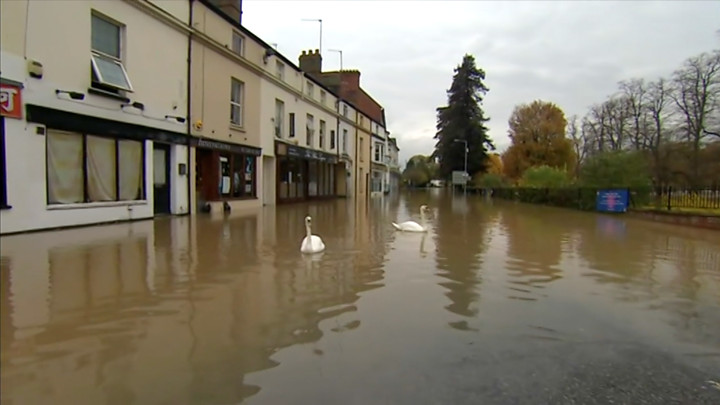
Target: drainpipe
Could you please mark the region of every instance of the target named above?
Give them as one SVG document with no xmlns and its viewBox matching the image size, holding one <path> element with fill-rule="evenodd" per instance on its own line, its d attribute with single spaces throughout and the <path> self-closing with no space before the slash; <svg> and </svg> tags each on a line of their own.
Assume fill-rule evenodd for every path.
<svg viewBox="0 0 720 405">
<path fill-rule="evenodd" d="M 193 21 L 193 0 L 189 0 L 189 25 L 190 31 L 188 34 L 187 69 L 187 96 L 186 107 L 187 139 L 187 172 L 186 170 L 187 183 L 188 215 L 192 215 L 192 209 L 193 205 L 191 188 L 192 182 L 191 176 L 193 164 L 191 161 L 191 141 L 192 137 L 191 108 L 191 56 Z"/>
</svg>

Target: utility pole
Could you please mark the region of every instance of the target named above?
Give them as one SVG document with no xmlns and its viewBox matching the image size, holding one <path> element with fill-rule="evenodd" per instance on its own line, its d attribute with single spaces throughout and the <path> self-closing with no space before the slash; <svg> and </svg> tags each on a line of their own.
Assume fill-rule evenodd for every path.
<svg viewBox="0 0 720 405">
<path fill-rule="evenodd" d="M 334 49 L 328 49 L 328 51 L 337 52 L 339 53 L 340 59 L 340 71 L 343 71 L 343 52 L 342 50 Z"/>
<path fill-rule="evenodd" d="M 318 49 L 321 55 L 322 55 L 322 19 L 302 19 L 302 21 L 306 21 L 319 22 L 319 49 Z"/>
</svg>

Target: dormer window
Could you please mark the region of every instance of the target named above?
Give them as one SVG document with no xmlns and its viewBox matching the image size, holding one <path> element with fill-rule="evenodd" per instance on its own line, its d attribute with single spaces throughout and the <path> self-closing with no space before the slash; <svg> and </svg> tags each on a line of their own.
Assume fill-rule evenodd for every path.
<svg viewBox="0 0 720 405">
<path fill-rule="evenodd" d="M 122 61 L 122 34 L 123 26 L 108 19 L 92 13 L 91 38 L 91 44 L 92 50 L 91 54 L 92 82 L 93 87 L 114 92 L 123 91 L 133 92 L 133 89 Z"/>
</svg>

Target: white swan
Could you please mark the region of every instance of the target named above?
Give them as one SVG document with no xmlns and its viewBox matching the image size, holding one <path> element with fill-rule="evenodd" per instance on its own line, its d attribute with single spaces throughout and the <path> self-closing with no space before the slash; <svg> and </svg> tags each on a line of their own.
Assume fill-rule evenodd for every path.
<svg viewBox="0 0 720 405">
<path fill-rule="evenodd" d="M 428 207 L 425 205 L 420 206 L 421 225 L 414 221 L 408 221 L 398 224 L 393 222 L 392 224 L 395 229 L 400 231 L 413 232 L 427 232 L 427 228 L 425 216 L 425 212 L 428 211 Z"/>
<path fill-rule="evenodd" d="M 311 230 L 311 217 L 307 216 L 305 219 L 306 233 L 306 237 L 302 241 L 300 249 L 302 253 L 316 253 L 321 252 L 325 249 L 325 245 L 320 237 L 316 235 L 312 235 Z"/>
</svg>

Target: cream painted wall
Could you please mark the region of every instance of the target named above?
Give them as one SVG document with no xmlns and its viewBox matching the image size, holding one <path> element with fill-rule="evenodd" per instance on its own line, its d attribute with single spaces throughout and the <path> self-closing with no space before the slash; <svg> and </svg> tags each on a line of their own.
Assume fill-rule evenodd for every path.
<svg viewBox="0 0 720 405">
<path fill-rule="evenodd" d="M 25 35 L 25 23 L 29 4 L 27 0 L 16 0 L 12 1 L 0 1 L 0 43 L 2 47 L 2 51 L 22 56 L 24 51 Z M 3 69 L 3 78 L 7 75 L 5 69 Z M 35 4 L 32 6 L 36 7 L 39 5 Z"/>
<path fill-rule="evenodd" d="M 69 1 L 31 2 L 29 9 L 27 47 L 27 57 L 43 64 L 44 75 L 41 80 L 31 79 L 26 80 L 25 102 L 42 104 L 48 107 L 158 128 L 170 131 L 186 133 L 185 124 L 163 119 L 167 115 L 186 116 L 187 36 L 126 2 L 97 0 L 93 1 Z M 132 108 L 121 109 L 119 101 L 86 93 L 90 86 L 91 14 L 93 10 L 125 25 L 122 46 L 123 61 L 134 90 L 126 96 L 145 105 L 143 114 Z M 56 89 L 82 92 L 86 94 L 84 102 L 76 102 L 55 94 Z M 58 20 L 64 21 L 63 30 L 54 32 L 55 40 L 48 40 L 48 27 L 55 25 Z M 148 41 L 147 37 L 161 39 L 164 46 L 158 46 L 157 41 Z"/>
<path fill-rule="evenodd" d="M 171 15 L 175 18 L 187 24 L 189 20 L 189 12 L 190 10 L 189 1 L 185 0 L 136 0 L 139 1 L 145 1 L 161 9 L 165 12 Z"/>
<path fill-rule="evenodd" d="M 193 27 L 206 35 L 216 46 L 212 46 L 201 40 L 194 40 L 192 46 L 192 84 L 191 123 L 202 122 L 202 129 L 193 128 L 193 135 L 234 143 L 260 147 L 260 106 L 255 100 L 260 100 L 260 72 L 243 65 L 243 58 L 230 51 L 233 29 L 229 23 L 198 2 L 194 2 L 193 15 Z M 243 125 L 238 127 L 230 123 L 231 78 L 238 79 L 244 83 L 243 107 Z M 243 55 L 254 64 L 261 63 L 263 52 L 258 44 L 245 37 Z"/>
<path fill-rule="evenodd" d="M 261 128 L 263 155 L 274 156 L 274 142 L 276 138 L 274 130 L 275 105 L 276 99 L 284 102 L 284 119 L 281 139 L 287 141 L 297 141 L 298 146 L 311 148 L 329 153 L 336 154 L 338 149 L 337 136 L 335 146 L 331 148 L 330 137 L 331 131 L 337 131 L 337 119 L 335 115 L 334 108 L 337 98 L 328 92 L 324 109 L 318 103 L 291 91 L 270 78 L 263 78 L 261 86 L 261 109 L 260 124 Z M 315 133 L 313 146 L 307 146 L 306 130 L 305 132 L 307 114 L 313 114 Z M 324 147 L 320 149 L 319 140 L 320 120 L 326 121 L 326 129 Z M 295 137 L 289 138 L 289 113 L 295 113 Z M 286 75 L 293 72 L 286 70 Z"/>
</svg>

